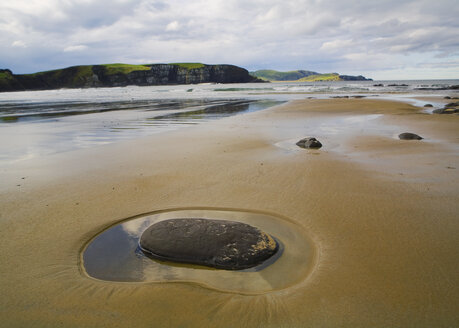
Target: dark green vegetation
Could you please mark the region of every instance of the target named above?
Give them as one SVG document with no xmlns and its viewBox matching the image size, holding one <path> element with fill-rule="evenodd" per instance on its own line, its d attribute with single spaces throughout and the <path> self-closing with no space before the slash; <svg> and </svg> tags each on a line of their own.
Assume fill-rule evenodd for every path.
<svg viewBox="0 0 459 328">
<path fill-rule="evenodd" d="M 146 86 L 151 85 L 214 83 L 233 83 L 262 82 L 258 79 L 250 75 L 246 69 L 232 65 L 209 65 L 198 63 L 149 64 L 143 65 L 117 64 L 90 65 L 76 66 L 31 74 L 14 74 L 9 70 L 0 70 L 0 91 L 44 90 L 48 89 L 71 88 L 110 87 L 118 87 L 130 85 Z"/>
<path fill-rule="evenodd" d="M 326 73 L 324 74 L 311 71 L 303 70 L 299 70 L 283 72 L 272 70 L 257 70 L 259 71 L 250 72 L 250 74 L 259 78 L 263 80 L 270 81 L 285 81 L 304 82 L 327 81 L 335 81 L 370 80 L 372 79 L 367 79 L 361 75 L 357 76 L 340 75 L 337 73 Z"/>
</svg>

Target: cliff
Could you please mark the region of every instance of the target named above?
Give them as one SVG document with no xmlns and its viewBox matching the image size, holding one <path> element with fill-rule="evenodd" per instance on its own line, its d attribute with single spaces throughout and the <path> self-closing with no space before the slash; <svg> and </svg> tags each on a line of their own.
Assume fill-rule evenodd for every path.
<svg viewBox="0 0 459 328">
<path fill-rule="evenodd" d="M 27 74 L 16 75 L 9 70 L 0 70 L 0 91 L 43 90 L 49 89 L 70 88 L 113 87 L 118 87 L 132 85 L 144 86 L 153 85 L 182 84 L 209 83 L 235 83 L 262 82 L 258 78 L 251 76 L 246 69 L 232 65 L 208 65 L 197 63 L 174 63 L 171 64 L 131 65 L 125 64 L 116 64 L 75 66 L 56 70 Z"/>
</svg>

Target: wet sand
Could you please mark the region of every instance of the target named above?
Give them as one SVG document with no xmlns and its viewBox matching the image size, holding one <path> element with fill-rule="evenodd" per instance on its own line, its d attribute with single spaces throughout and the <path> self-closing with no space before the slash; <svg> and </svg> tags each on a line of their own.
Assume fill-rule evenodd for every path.
<svg viewBox="0 0 459 328">
<path fill-rule="evenodd" d="M 363 99 L 299 100 L 259 112 L 241 115 L 149 137 L 60 154 L 0 169 L 0 204 L 0 320 L 5 327 L 134 327 L 451 327 L 459 325 L 459 204 L 457 193 L 459 182 L 459 123 L 457 115 L 430 115 L 415 107 L 402 103 Z M 254 294 L 235 293 L 206 287 L 194 282 L 119 282 L 96 280 L 87 276 L 81 266 L 81 252 L 98 233 L 117 223 L 140 214 L 170 209 L 229 209 L 267 213 L 294 223 L 310 238 L 315 250 L 314 264 L 303 279 L 281 289 Z M 290 143 L 306 136 L 316 136 L 324 146 L 319 150 L 295 149 Z M 400 141 L 395 137 L 401 132 L 413 132 L 425 137 L 423 141 Z M 290 262 L 288 271 L 294 271 L 296 266 Z"/>
</svg>

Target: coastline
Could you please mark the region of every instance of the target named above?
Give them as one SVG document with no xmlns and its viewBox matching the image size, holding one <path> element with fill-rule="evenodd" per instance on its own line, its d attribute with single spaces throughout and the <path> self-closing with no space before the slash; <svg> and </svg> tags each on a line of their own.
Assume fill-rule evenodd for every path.
<svg viewBox="0 0 459 328">
<path fill-rule="evenodd" d="M 421 108 L 394 101 L 359 99 L 327 99 L 294 101 L 258 112 L 240 115 L 188 128 L 103 146 L 56 155 L 2 170 L 0 174 L 3 182 L 0 201 L 1 291 L 0 311 L 3 322 L 10 327 L 33 326 L 150 326 L 154 322 L 160 326 L 221 327 L 248 326 L 329 327 L 442 327 L 453 326 L 459 322 L 456 306 L 459 295 L 457 284 L 459 250 L 457 186 L 459 182 L 458 117 L 424 114 Z M 317 249 L 317 262 L 312 272 L 301 282 L 282 290 L 251 296 L 226 293 L 190 283 L 117 283 L 92 280 L 82 274 L 78 263 L 83 246 L 100 231 L 124 219 L 143 213 L 178 208 L 226 208 L 261 211 L 289 218 L 305 230 Z M 320 151 L 282 147 L 291 140 L 308 136 L 311 131 L 323 134 L 315 136 L 325 145 Z M 426 137 L 424 141 L 400 141 L 392 136 L 403 132 L 414 132 Z M 332 121 L 334 130 L 318 129 L 323 119 Z M 337 118 L 353 124 L 339 128 L 341 123 Z M 369 120 L 358 121 L 358 117 L 369 116 Z"/>
</svg>

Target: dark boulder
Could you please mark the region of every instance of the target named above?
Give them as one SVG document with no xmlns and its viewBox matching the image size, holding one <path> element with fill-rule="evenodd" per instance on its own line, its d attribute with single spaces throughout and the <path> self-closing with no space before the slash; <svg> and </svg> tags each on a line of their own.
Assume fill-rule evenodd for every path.
<svg viewBox="0 0 459 328">
<path fill-rule="evenodd" d="M 196 218 L 181 218 L 166 220 L 153 224 L 143 232 L 139 243 L 141 248 L 147 255 L 160 260 L 167 260 L 176 262 L 189 263 L 230 270 L 244 269 L 256 266 L 269 258 L 277 252 L 278 244 L 271 236 L 247 224 L 233 221 Z"/>
<path fill-rule="evenodd" d="M 404 140 L 421 140 L 424 139 L 420 136 L 416 134 L 412 133 L 402 133 L 400 134 L 399 135 L 399 139 Z"/>
<path fill-rule="evenodd" d="M 316 138 L 312 137 L 308 137 L 303 139 L 302 139 L 297 142 L 296 145 L 302 148 L 311 149 L 318 149 L 322 147 L 322 145 Z"/>
<path fill-rule="evenodd" d="M 424 107 L 433 107 L 433 105 L 431 104 L 425 104 Z"/>
</svg>

